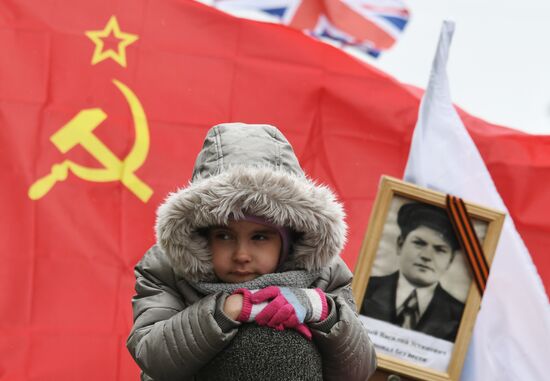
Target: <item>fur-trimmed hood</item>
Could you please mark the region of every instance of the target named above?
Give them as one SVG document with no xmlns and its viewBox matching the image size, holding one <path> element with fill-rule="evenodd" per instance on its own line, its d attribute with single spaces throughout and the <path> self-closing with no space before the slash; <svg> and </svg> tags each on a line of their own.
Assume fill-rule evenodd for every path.
<svg viewBox="0 0 550 381">
<path fill-rule="evenodd" d="M 158 244 L 170 258 L 177 274 L 194 281 L 210 281 L 215 279 L 210 252 L 206 238 L 200 232 L 201 228 L 228 223 L 230 217 L 238 218 L 247 215 L 263 216 L 276 225 L 288 227 L 299 234 L 291 254 L 285 264 L 285 269 L 302 269 L 313 271 L 328 265 L 332 259 L 340 254 L 345 242 L 347 226 L 344 221 L 344 212 L 342 206 L 328 187 L 317 184 L 305 176 L 288 141 L 275 127 L 268 125 L 248 125 L 239 123 L 217 125 L 209 131 L 195 165 L 192 179 L 189 185 L 168 196 L 157 212 L 156 232 Z"/>
</svg>

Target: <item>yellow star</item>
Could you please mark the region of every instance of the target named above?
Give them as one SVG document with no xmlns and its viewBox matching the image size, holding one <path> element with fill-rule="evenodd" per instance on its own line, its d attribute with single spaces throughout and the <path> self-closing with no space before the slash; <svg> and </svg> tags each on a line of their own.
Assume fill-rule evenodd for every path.
<svg viewBox="0 0 550 381">
<path fill-rule="evenodd" d="M 126 68 L 126 47 L 134 42 L 138 39 L 137 35 L 121 32 L 119 25 L 115 16 L 112 15 L 103 30 L 86 31 L 85 34 L 89 38 L 95 43 L 95 48 L 92 59 L 92 66 L 106 59 L 110 58 L 122 66 Z M 104 50 L 104 41 L 101 39 L 108 38 L 112 33 L 116 39 L 120 40 L 117 47 L 117 52 L 111 48 Z"/>
</svg>

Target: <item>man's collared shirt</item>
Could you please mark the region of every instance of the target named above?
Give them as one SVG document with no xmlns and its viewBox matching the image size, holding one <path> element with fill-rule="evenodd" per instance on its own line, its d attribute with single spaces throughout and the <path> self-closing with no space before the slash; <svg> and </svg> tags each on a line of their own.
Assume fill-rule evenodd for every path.
<svg viewBox="0 0 550 381">
<path fill-rule="evenodd" d="M 426 310 L 433 297 L 436 288 L 438 283 L 436 282 L 429 286 L 423 287 L 415 287 L 405 278 L 400 271 L 398 280 L 396 296 L 396 315 L 400 314 L 404 307 L 403 305 L 405 301 L 413 291 L 416 289 L 418 304 L 419 315 L 418 316 L 420 320 L 420 318 Z"/>
</svg>

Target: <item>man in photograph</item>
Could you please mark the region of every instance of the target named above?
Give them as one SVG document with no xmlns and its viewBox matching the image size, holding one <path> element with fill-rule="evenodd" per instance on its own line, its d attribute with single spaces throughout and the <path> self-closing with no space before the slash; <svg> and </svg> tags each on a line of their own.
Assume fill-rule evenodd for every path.
<svg viewBox="0 0 550 381">
<path fill-rule="evenodd" d="M 446 340 L 454 343 L 465 305 L 442 288 L 439 282 L 442 276 L 449 268 L 455 256 L 459 245 L 445 210 L 428 204 L 416 203 L 402 205 L 398 212 L 397 221 L 400 231 L 397 241 L 397 249 L 398 271 L 386 276 L 370 277 L 364 300 L 361 309 L 361 314 Z"/>
</svg>

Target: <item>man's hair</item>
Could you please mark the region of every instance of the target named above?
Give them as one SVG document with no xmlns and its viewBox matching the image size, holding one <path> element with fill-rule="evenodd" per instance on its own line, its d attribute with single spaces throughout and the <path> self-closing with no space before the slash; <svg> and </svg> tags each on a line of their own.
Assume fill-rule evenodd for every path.
<svg viewBox="0 0 550 381">
<path fill-rule="evenodd" d="M 453 251 L 461 248 L 455 234 L 453 227 L 444 209 L 430 204 L 413 202 L 405 204 L 398 210 L 397 222 L 401 232 L 400 238 L 404 241 L 410 232 L 421 226 L 424 226 L 440 233 L 446 242 L 448 242 Z"/>
</svg>

